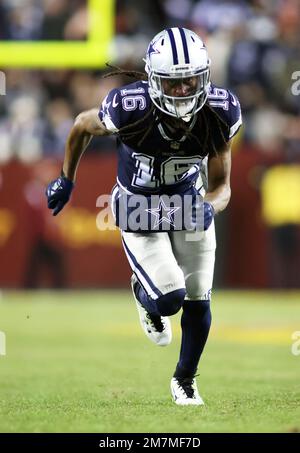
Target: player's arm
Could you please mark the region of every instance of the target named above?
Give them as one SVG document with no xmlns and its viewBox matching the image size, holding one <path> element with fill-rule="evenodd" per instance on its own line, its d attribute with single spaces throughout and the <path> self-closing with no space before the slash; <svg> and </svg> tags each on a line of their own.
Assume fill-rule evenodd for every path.
<svg viewBox="0 0 300 453">
<path fill-rule="evenodd" d="M 229 202 L 231 194 L 230 182 L 231 164 L 231 142 L 229 141 L 223 148 L 222 150 L 219 150 L 217 155 L 210 156 L 208 160 L 208 190 L 205 196 L 205 201 L 210 203 L 216 214 L 226 208 Z"/>
<path fill-rule="evenodd" d="M 76 173 L 81 156 L 87 147 L 93 135 L 102 136 L 111 134 L 102 123 L 99 118 L 97 109 L 92 109 L 82 113 L 77 117 L 71 130 L 66 143 L 65 154 L 62 173 L 60 177 L 53 181 L 51 181 L 46 190 L 46 194 L 48 203 L 48 208 L 53 210 L 53 215 L 56 216 L 63 208 L 70 198 L 74 186 L 74 182 L 76 177 Z"/>
<path fill-rule="evenodd" d="M 204 230 L 207 230 L 211 224 L 215 214 L 225 209 L 229 202 L 231 194 L 230 182 L 231 162 L 231 143 L 229 142 L 222 148 L 224 149 L 218 151 L 217 155 L 209 156 L 208 163 L 208 190 L 204 198 L 204 215 L 203 220 Z"/>
<path fill-rule="evenodd" d="M 91 110 L 80 113 L 77 117 L 71 130 L 66 143 L 64 163 L 63 166 L 63 174 L 70 180 L 74 182 L 79 162 L 82 155 L 90 142 L 92 136 L 102 136 L 112 134 L 106 128 L 100 120 L 98 114 L 98 109 L 91 109 Z"/>
</svg>

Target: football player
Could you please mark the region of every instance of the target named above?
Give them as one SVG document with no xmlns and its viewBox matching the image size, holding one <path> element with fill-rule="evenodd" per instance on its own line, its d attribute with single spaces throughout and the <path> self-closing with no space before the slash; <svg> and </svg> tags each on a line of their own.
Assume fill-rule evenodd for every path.
<svg viewBox="0 0 300 453">
<path fill-rule="evenodd" d="M 214 223 L 214 216 L 226 208 L 230 198 L 231 142 L 242 123 L 239 103 L 235 95 L 226 89 L 215 86 L 210 80 L 210 62 L 205 45 L 195 33 L 187 29 L 174 27 L 161 31 L 148 45 L 145 62 L 145 74 L 135 72 L 127 73 L 136 76 L 136 82 L 111 90 L 100 107 L 84 112 L 78 116 L 67 140 L 63 169 L 60 177 L 50 183 L 47 189 L 48 207 L 53 210 L 53 215 L 57 215 L 68 201 L 74 186 L 79 160 L 93 135 L 102 136 L 112 134 L 117 135 L 118 163 L 117 183 L 112 192 L 113 210 L 117 224 L 121 230 L 123 246 L 133 272 L 132 289 L 142 327 L 148 338 L 159 346 L 165 346 L 170 343 L 172 336 L 169 317 L 182 310 L 181 319 L 182 336 L 178 362 L 171 380 L 171 391 L 174 402 L 179 405 L 204 405 L 198 391 L 195 377 L 199 361 L 207 339 L 211 323 L 211 312 L 210 305 L 216 245 Z M 144 213 L 147 219 L 136 227 L 135 223 L 123 221 L 129 219 L 134 203 L 129 202 L 136 196 L 143 196 L 146 202 Z M 173 218 L 181 211 L 185 221 L 178 226 Z M 185 200 L 188 194 L 192 199 L 192 208 L 185 210 Z M 168 204 L 166 199 L 177 195 L 178 206 Z M 195 209 L 202 212 L 201 222 L 195 220 Z M 204 198 L 202 204 L 196 196 L 201 194 Z M 150 204 L 154 196 L 157 204 Z"/>
</svg>

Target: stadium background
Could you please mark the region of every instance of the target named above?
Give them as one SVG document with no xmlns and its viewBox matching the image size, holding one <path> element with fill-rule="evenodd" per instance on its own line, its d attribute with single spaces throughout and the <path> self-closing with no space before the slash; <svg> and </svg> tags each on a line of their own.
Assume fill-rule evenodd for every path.
<svg viewBox="0 0 300 453">
<path fill-rule="evenodd" d="M 67 288 L 128 287 L 129 267 L 122 251 L 118 232 L 99 231 L 96 225 L 97 213 L 96 200 L 99 195 L 109 193 L 114 183 L 116 168 L 115 139 L 108 138 L 93 140 L 82 160 L 72 201 L 57 218 L 52 218 L 46 208 L 44 189 L 48 181 L 57 176 L 61 166 L 65 141 L 75 115 L 84 110 L 99 105 L 108 90 L 117 85 L 131 82 L 128 78 L 102 78 L 107 61 L 125 68 L 144 69 L 142 60 L 149 40 L 161 29 L 174 25 L 191 27 L 205 39 L 212 61 L 212 79 L 218 85 L 229 87 L 239 96 L 242 106 L 244 127 L 235 142 L 233 151 L 232 198 L 229 208 L 217 218 L 218 242 L 215 283 L 217 287 L 244 288 L 299 287 L 300 159 L 300 96 L 292 95 L 292 74 L 300 69 L 299 2 L 294 0 L 280 1 L 159 0 L 145 1 L 141 9 L 138 0 L 112 1 L 78 0 L 70 2 L 63 0 L 0 0 L 0 66 L 6 77 L 6 95 L 0 96 L 0 285 L 4 288 L 35 288 L 60 287 Z"/>
<path fill-rule="evenodd" d="M 0 342 L 0 432 L 183 432 L 300 432 L 299 378 L 300 366 L 299 224 L 300 220 L 300 105 L 299 84 L 291 75 L 300 70 L 300 8 L 298 0 L 143 0 L 0 0 L 0 167 Z M 97 230 L 97 196 L 110 191 L 115 179 L 116 159 L 114 138 L 93 139 L 81 162 L 72 202 L 55 219 L 48 210 L 44 194 L 45 186 L 61 169 L 65 141 L 76 114 L 85 109 L 97 106 L 110 88 L 131 81 L 115 77 L 102 79 L 107 61 L 125 68 L 143 69 L 142 59 L 149 41 L 160 29 L 176 25 L 191 27 L 205 39 L 211 56 L 214 83 L 230 88 L 240 97 L 245 125 L 233 144 L 232 199 L 228 208 L 216 219 L 218 239 L 215 286 L 212 302 L 213 324 L 196 378 L 206 406 L 178 408 L 171 400 L 169 385 L 180 347 L 180 314 L 171 318 L 174 341 L 166 348 L 156 348 L 142 333 L 129 285 L 129 267 L 122 251 L 118 232 Z"/>
</svg>

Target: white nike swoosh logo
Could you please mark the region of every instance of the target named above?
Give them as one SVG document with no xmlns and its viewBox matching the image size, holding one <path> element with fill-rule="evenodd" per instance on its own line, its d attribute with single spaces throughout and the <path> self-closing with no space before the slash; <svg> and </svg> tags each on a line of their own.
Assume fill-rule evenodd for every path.
<svg viewBox="0 0 300 453">
<path fill-rule="evenodd" d="M 118 106 L 119 104 L 120 103 L 116 102 L 117 93 L 116 95 L 115 93 L 113 100 L 112 105 L 114 108 Z"/>
<path fill-rule="evenodd" d="M 234 96 L 231 94 L 231 101 L 234 106 L 238 105 L 237 104 L 237 102 Z"/>
</svg>

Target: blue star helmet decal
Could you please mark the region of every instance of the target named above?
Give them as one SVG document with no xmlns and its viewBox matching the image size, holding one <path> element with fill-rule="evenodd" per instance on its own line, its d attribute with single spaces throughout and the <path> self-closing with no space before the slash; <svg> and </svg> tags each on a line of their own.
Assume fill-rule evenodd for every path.
<svg viewBox="0 0 300 453">
<path fill-rule="evenodd" d="M 147 52 L 148 57 L 150 58 L 151 54 L 159 54 L 160 52 L 159 50 L 154 47 L 157 41 L 155 42 L 150 42 Z"/>
</svg>

